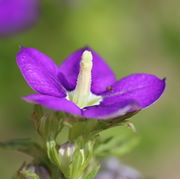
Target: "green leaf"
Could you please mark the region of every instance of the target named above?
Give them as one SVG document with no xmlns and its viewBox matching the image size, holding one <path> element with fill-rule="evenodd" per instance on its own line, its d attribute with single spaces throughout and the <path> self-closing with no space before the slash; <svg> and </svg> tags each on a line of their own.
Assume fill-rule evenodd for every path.
<svg viewBox="0 0 180 179">
<path fill-rule="evenodd" d="M 100 166 L 98 166 L 92 170 L 85 179 L 94 179 L 94 178 L 99 170 L 100 168 Z"/>
<path fill-rule="evenodd" d="M 43 152 L 41 148 L 38 144 L 34 142 L 29 139 L 16 139 L 6 142 L 0 142 L 0 148 L 4 149 L 13 150 L 19 151 L 29 155 L 35 158 L 39 158 L 39 156 L 41 156 Z"/>
</svg>

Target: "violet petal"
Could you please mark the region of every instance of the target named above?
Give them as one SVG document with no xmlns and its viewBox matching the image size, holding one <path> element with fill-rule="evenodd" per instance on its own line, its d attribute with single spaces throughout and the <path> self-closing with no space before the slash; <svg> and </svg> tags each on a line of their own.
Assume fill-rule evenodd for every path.
<svg viewBox="0 0 180 179">
<path fill-rule="evenodd" d="M 25 79 L 32 89 L 41 94 L 45 94 L 55 96 L 62 97 L 66 96 L 66 95 L 60 83 L 57 79 L 57 74 L 58 68 L 56 65 L 50 58 L 39 51 L 35 49 L 31 48 L 22 48 L 18 54 L 17 57 L 17 63 Z"/>
<path fill-rule="evenodd" d="M 65 88 L 70 91 L 74 89 L 76 85 L 77 78 L 79 73 L 80 63 L 81 58 L 82 54 L 85 50 L 88 50 L 92 52 L 93 58 L 92 78 L 92 82 L 91 91 L 96 94 L 98 94 L 104 91 L 105 91 L 106 87 L 112 84 L 115 80 L 115 76 L 114 74 L 108 65 L 96 52 L 91 49 L 87 47 L 77 51 L 72 54 L 65 60 L 61 66 L 59 71 L 60 75 L 60 79 L 62 79 L 62 73 L 66 78 L 66 79 L 69 84 L 65 83 Z"/>
<path fill-rule="evenodd" d="M 75 115 L 81 115 L 81 111 L 79 107 L 72 102 L 64 98 L 60 98 L 46 95 L 33 94 L 35 95 L 31 95 L 23 97 L 23 98 L 25 101 L 34 103 L 39 104 L 46 107 L 51 109 L 53 110 L 65 112 Z"/>
<path fill-rule="evenodd" d="M 165 81 L 164 79 L 162 80 L 155 76 L 150 74 L 134 74 L 129 76 L 128 76 L 116 82 L 109 88 L 110 90 L 102 94 L 104 97 L 102 104 L 112 104 L 116 103 L 120 100 L 125 99 L 133 99 L 138 102 L 142 109 L 150 105 L 156 101 L 162 94 L 165 88 Z"/>
<path fill-rule="evenodd" d="M 92 106 L 84 108 L 83 113 L 82 113 L 84 117 L 91 118 L 104 120 L 113 119 L 119 117 L 121 117 L 125 115 L 130 112 L 134 112 L 140 109 L 136 101 L 134 100 L 129 99 L 127 100 L 123 100 L 118 102 L 118 103 L 110 105 L 106 105 L 100 104 L 101 105 Z"/>
</svg>

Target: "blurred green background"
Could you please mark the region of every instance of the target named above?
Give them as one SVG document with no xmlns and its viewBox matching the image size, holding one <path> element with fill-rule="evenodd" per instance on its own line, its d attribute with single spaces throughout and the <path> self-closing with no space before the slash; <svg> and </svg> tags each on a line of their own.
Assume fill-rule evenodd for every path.
<svg viewBox="0 0 180 179">
<path fill-rule="evenodd" d="M 15 57 L 19 49 L 20 45 L 36 48 L 49 56 L 59 64 L 72 52 L 81 47 L 88 45 L 97 51 L 108 62 L 115 72 L 118 78 L 120 78 L 129 74 L 139 72 L 152 73 L 162 78 L 167 76 L 167 87 L 165 92 L 159 101 L 149 108 L 139 113 L 131 119 L 137 128 L 138 133 L 141 137 L 141 141 L 138 147 L 122 159 L 127 164 L 134 166 L 146 176 L 150 178 L 161 179 L 179 179 L 180 163 L 180 144 L 179 140 L 180 132 L 179 108 L 180 94 L 180 85 L 179 81 L 180 71 L 180 1 L 176 0 L 135 0 L 131 1 L 123 0 L 73 0 L 69 1 L 53 0 L 43 0 L 41 7 L 41 15 L 37 24 L 31 29 L 25 32 L 12 37 L 0 39 L 0 142 L 14 138 L 19 138 L 34 137 L 35 133 L 30 120 L 30 115 L 32 111 L 32 105 L 28 104 L 21 100 L 21 96 L 33 93 L 22 77 L 16 64 Z M 9 179 L 25 160 L 30 160 L 27 156 L 16 152 L 0 150 L 0 178 L 5 179 Z"/>
</svg>

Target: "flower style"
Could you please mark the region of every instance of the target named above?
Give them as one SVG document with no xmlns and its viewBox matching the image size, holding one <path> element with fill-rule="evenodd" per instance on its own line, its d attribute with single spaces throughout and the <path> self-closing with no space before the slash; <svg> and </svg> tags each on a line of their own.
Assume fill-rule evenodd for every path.
<svg viewBox="0 0 180 179">
<path fill-rule="evenodd" d="M 39 14 L 39 0 L 0 0 L 0 35 L 3 36 L 11 35 L 20 31 L 21 31 L 30 26 L 35 22 Z"/>
<path fill-rule="evenodd" d="M 22 48 L 17 56 L 17 63 L 25 79 L 29 85 L 38 94 L 35 94 L 23 97 L 24 100 L 44 106 L 53 110 L 66 112 L 76 116 L 81 116 L 84 118 L 90 118 L 104 120 L 121 117 L 131 112 L 134 112 L 142 109 L 154 103 L 162 94 L 165 88 L 165 79 L 162 80 L 151 74 L 133 74 L 119 80 L 117 80 L 113 72 L 103 59 L 93 50 L 88 47 L 79 50 L 70 55 L 59 68 L 50 58 L 38 50 L 31 48 Z"/>
</svg>

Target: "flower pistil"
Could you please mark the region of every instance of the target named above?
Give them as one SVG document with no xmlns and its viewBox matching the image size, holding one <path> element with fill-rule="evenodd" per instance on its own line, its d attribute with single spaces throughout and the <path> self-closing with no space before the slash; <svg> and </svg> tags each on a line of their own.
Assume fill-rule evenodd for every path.
<svg viewBox="0 0 180 179">
<path fill-rule="evenodd" d="M 78 76 L 76 85 L 75 90 L 69 93 L 68 98 L 76 104 L 81 108 L 83 108 L 86 106 L 91 106 L 97 104 L 101 101 L 102 97 L 100 96 L 94 95 L 96 94 L 91 93 L 92 74 L 93 60 L 93 56 L 91 52 L 92 51 L 85 50 L 82 55 L 81 57 L 80 66 L 80 70 Z"/>
</svg>

